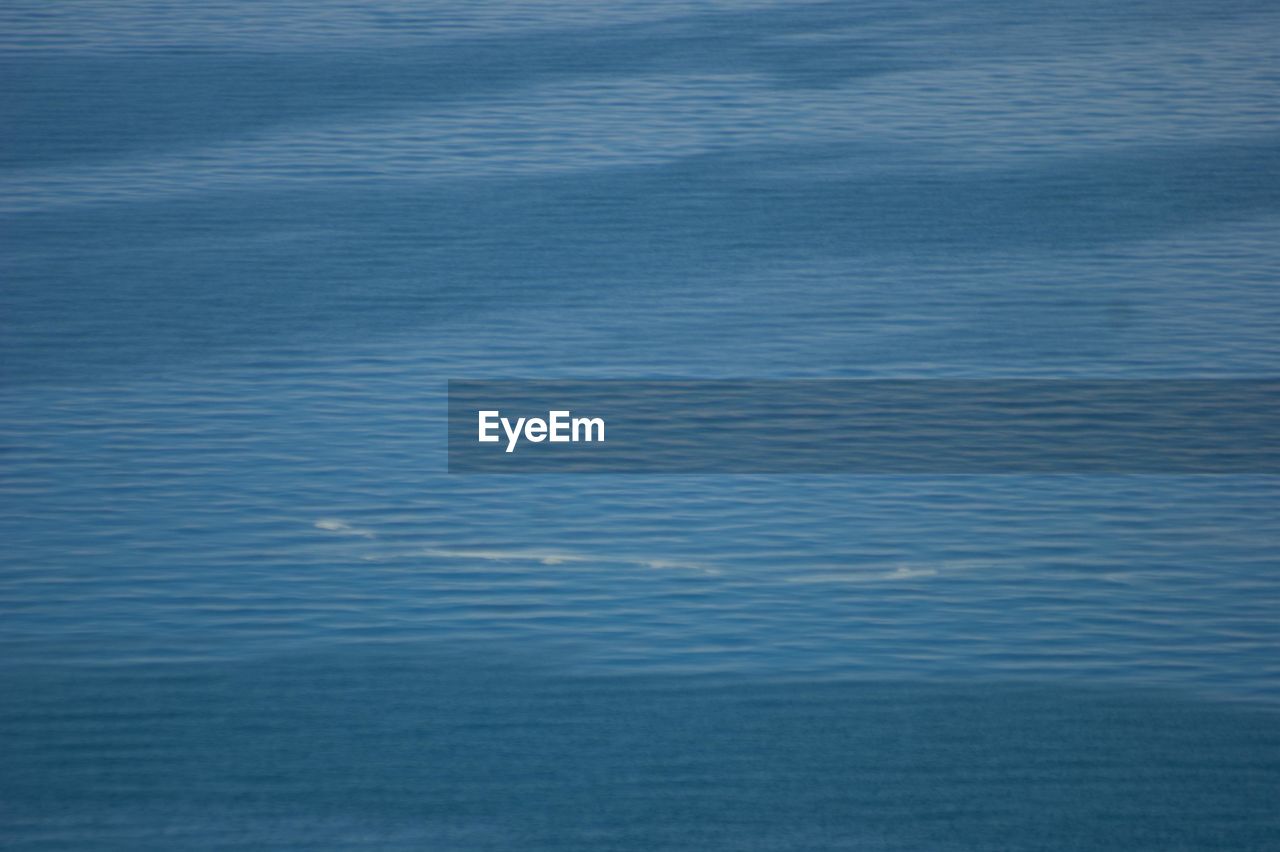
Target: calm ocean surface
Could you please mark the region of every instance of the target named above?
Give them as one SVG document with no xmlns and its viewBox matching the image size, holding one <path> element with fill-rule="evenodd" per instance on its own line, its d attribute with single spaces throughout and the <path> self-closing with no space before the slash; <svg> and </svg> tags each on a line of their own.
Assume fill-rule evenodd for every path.
<svg viewBox="0 0 1280 852">
<path fill-rule="evenodd" d="M 1264 850 L 1280 848 L 1280 481 L 1271 476 L 447 476 L 444 385 L 449 378 L 1196 378 L 1280 376 L 1280 9 L 1266 2 L 600 2 L 537 0 L 497 3 L 209 0 L 203 3 L 5 1 L 0 19 L 0 845 L 13 850 Z"/>
</svg>

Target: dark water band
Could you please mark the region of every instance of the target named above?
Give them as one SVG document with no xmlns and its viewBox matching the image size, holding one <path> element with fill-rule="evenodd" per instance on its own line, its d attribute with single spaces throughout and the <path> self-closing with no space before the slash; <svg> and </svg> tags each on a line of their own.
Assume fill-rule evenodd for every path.
<svg viewBox="0 0 1280 852">
<path fill-rule="evenodd" d="M 449 471 L 456 473 L 504 472 L 985 474 L 989 473 L 1280 473 L 1280 379 L 1203 380 L 975 380 L 451 381 L 449 385 Z M 488 441 L 478 439 L 486 425 Z"/>
</svg>

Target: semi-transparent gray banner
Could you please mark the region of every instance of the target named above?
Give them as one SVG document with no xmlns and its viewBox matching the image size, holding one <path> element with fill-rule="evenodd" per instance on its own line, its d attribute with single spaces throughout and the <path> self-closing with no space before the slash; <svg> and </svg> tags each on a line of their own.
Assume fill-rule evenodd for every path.
<svg viewBox="0 0 1280 852">
<path fill-rule="evenodd" d="M 597 472 L 634 473 L 762 473 L 969 474 L 1006 473 L 1280 473 L 1280 380 L 966 380 L 450 381 L 449 386 L 449 471 L 456 473 Z"/>
</svg>

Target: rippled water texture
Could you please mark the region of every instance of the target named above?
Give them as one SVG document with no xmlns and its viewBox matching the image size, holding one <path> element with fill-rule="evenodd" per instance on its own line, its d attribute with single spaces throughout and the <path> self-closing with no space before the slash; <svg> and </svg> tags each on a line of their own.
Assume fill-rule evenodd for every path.
<svg viewBox="0 0 1280 852">
<path fill-rule="evenodd" d="M 450 476 L 445 473 L 445 381 L 489 377 L 1171 378 L 1275 376 L 1280 365 L 1280 14 L 1269 4 L 632 2 L 10 2 L 0 8 L 0 844 L 13 849 L 1186 849 L 1275 849 L 1274 791 L 1280 788 L 1280 485 L 1273 476 Z"/>
</svg>

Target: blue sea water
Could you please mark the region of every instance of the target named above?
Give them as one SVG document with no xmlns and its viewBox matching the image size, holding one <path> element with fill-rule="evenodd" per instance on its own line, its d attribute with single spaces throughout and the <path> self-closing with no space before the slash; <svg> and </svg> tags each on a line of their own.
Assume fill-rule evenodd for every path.
<svg viewBox="0 0 1280 852">
<path fill-rule="evenodd" d="M 1277 376 L 1280 363 L 1280 9 L 1263 2 L 585 2 L 48 2 L 7 0 L 0 15 L 0 844 L 13 849 L 435 849 L 1266 850 L 1280 845 L 1280 483 L 1265 475 L 845 476 L 449 476 L 445 471 L 445 382 L 452 378 L 1196 378 Z"/>
</svg>

